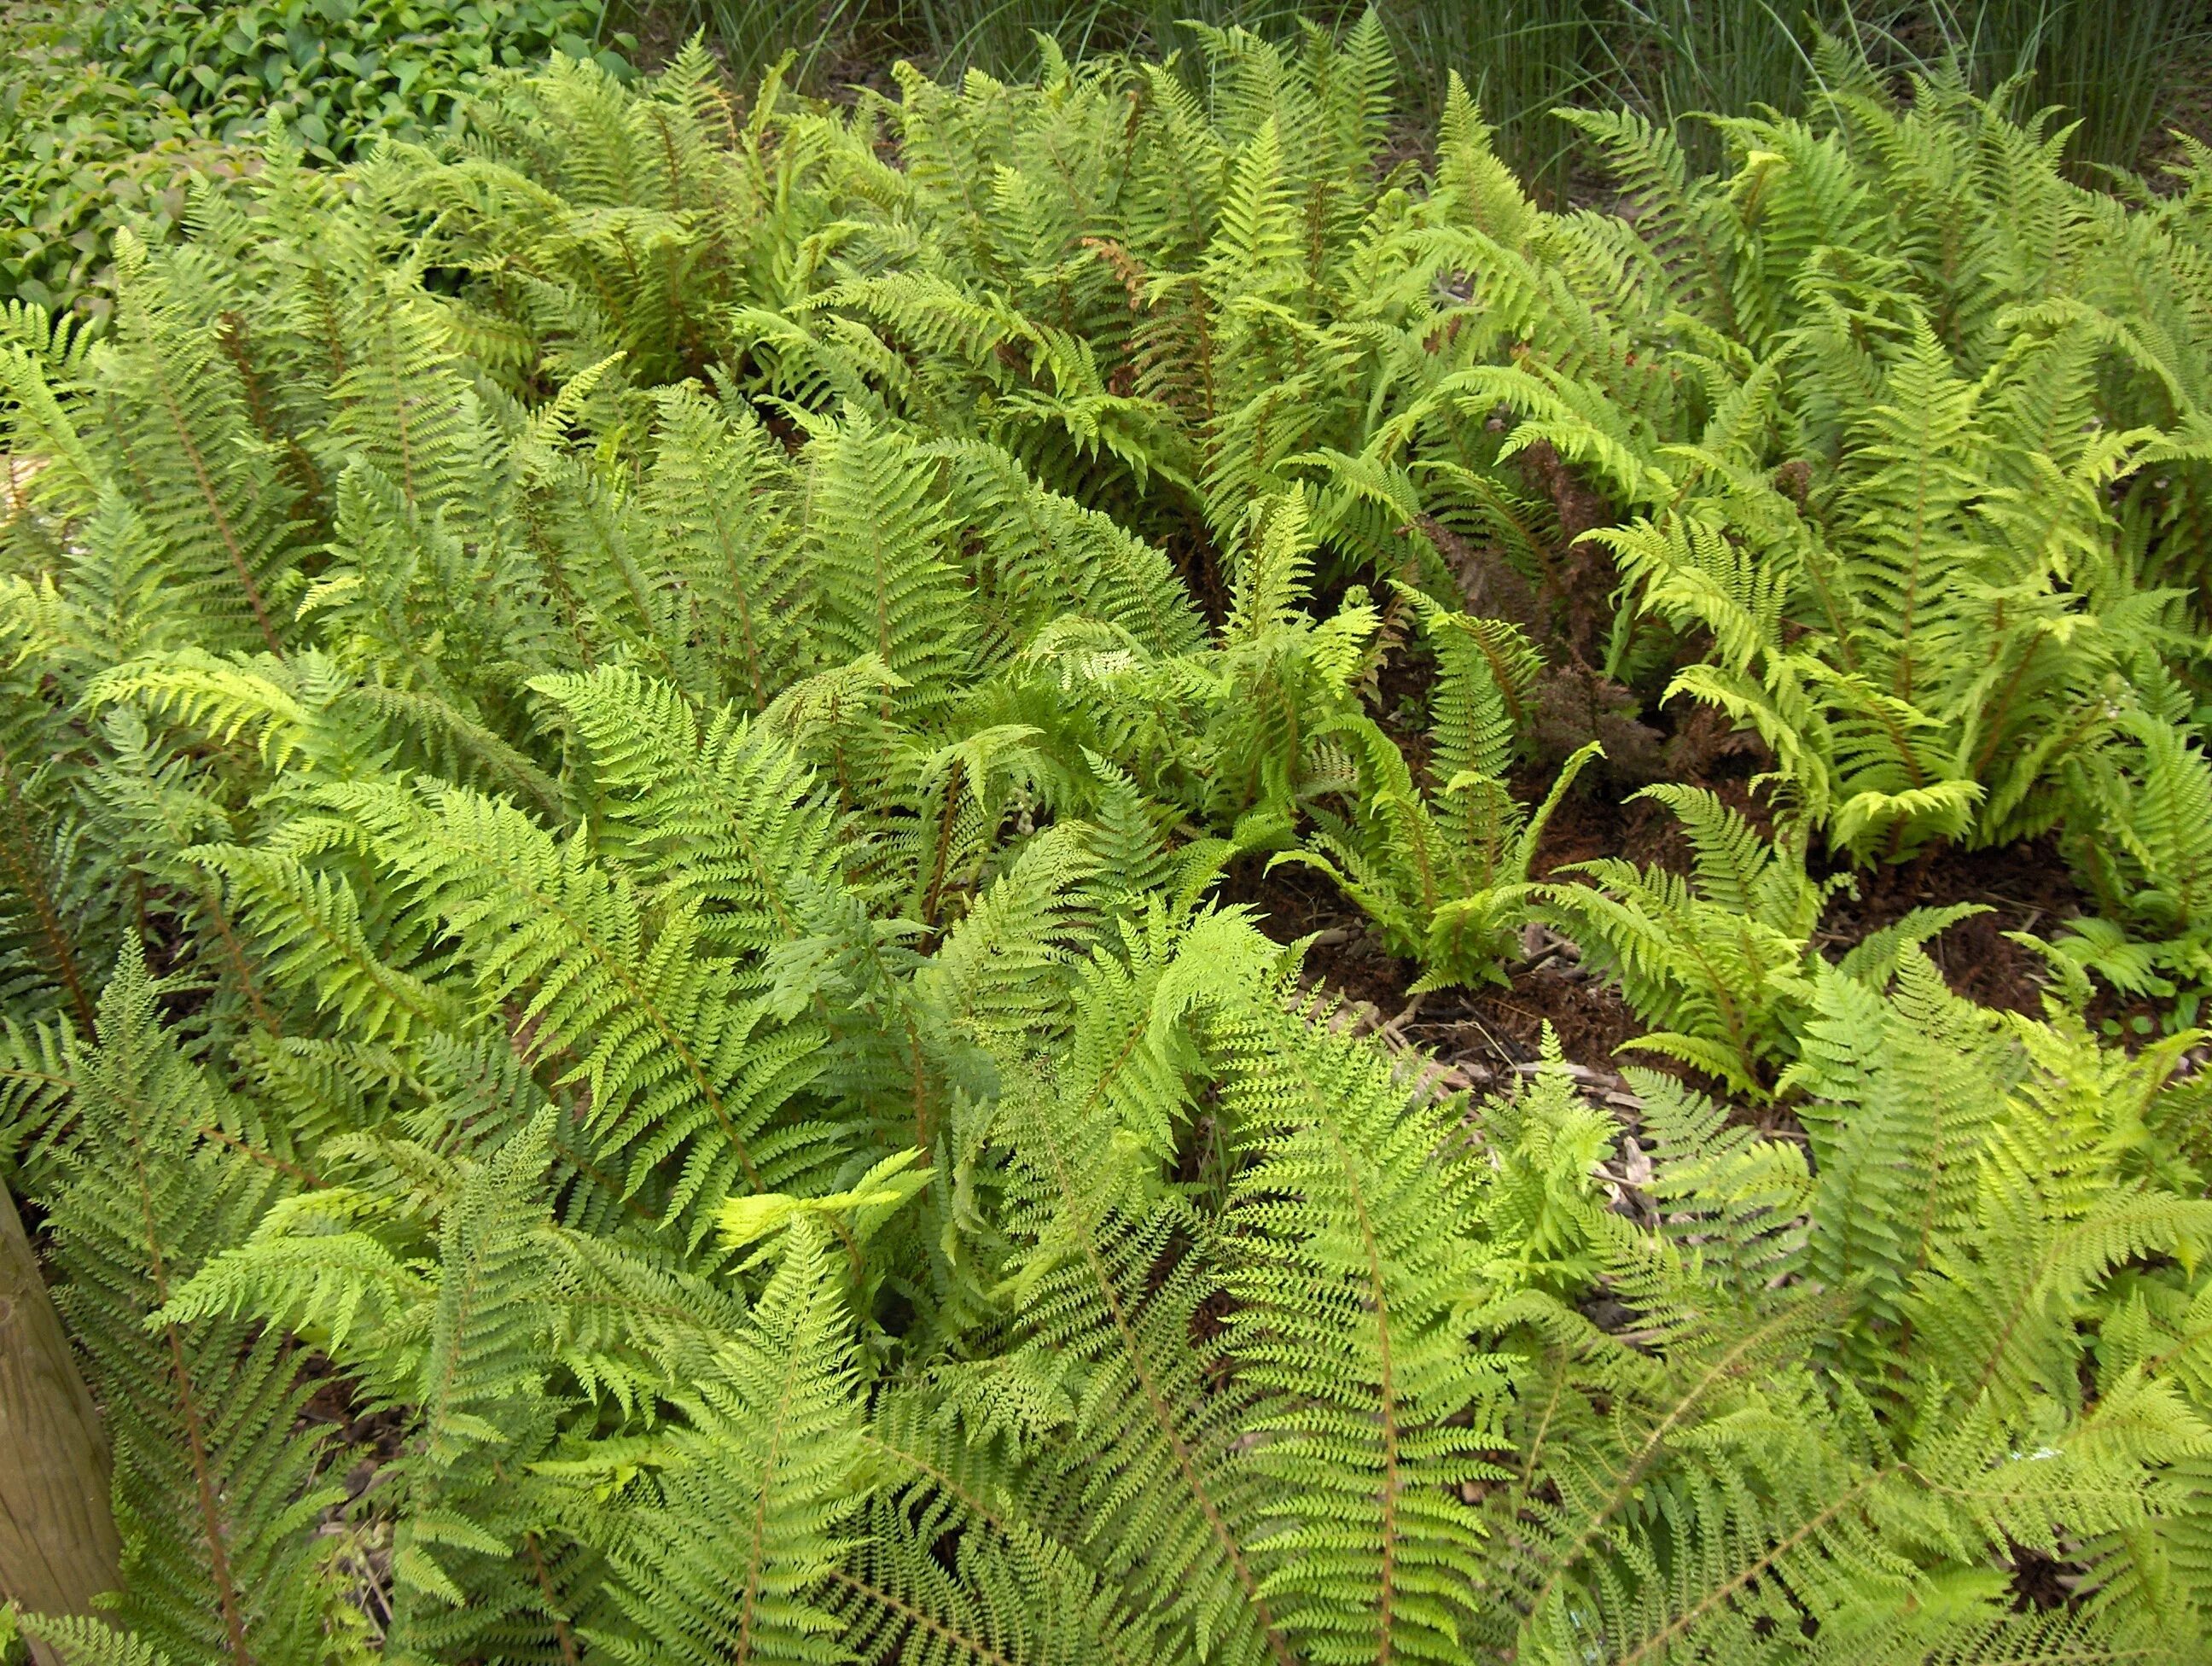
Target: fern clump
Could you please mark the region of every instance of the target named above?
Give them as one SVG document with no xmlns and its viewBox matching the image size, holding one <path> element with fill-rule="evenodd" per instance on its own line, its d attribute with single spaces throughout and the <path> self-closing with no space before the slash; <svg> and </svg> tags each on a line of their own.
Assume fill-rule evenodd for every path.
<svg viewBox="0 0 2212 1666">
<path fill-rule="evenodd" d="M 1778 1071 L 1799 1055 L 1812 975 L 1827 964 L 1814 942 L 1829 898 L 1852 882 L 1844 875 L 1818 881 L 1808 874 L 1803 828 L 1784 825 L 1771 842 L 1709 790 L 1662 785 L 1638 794 L 1665 805 L 1682 824 L 1692 853 L 1689 875 L 1605 858 L 1567 870 L 1583 883 L 1549 890 L 1549 909 L 1581 946 L 1587 964 L 1617 981 L 1636 1012 L 1664 1026 L 1631 1045 L 1664 1054 L 1710 1075 L 1736 1092 L 1759 1097 L 1771 1092 Z M 1893 972 L 1897 959 L 1982 908 L 1972 903 L 1915 909 L 1851 946 L 1839 964 L 1842 973 L 1880 984 Z"/>
<path fill-rule="evenodd" d="M 899 82 L 839 111 L 767 83 L 731 106 L 698 49 L 635 87 L 574 61 L 504 82 L 461 141 L 315 172 L 278 136 L 258 173 L 200 192 L 186 244 L 122 246 L 113 325 L 80 333 L 11 313 L 0 344 L 7 447 L 46 461 L 0 530 L 0 1175 L 26 1200 L 113 1451 L 124 1590 L 94 1614 L 23 1616 L 42 1648 L 81 1661 L 1220 1663 L 2191 1659 L 2212 1626 L 2208 1127 L 2191 1032 L 2128 1053 L 2093 1036 L 2066 941 L 2039 1018 L 1963 1001 L 1922 951 L 1955 907 L 1843 945 L 1819 928 L 1850 865 L 2054 830 L 2120 930 L 2174 983 L 2199 976 L 2206 785 L 2195 713 L 2197 190 L 2134 206 L 2062 182 L 2053 140 L 1936 80 L 1900 106 L 1838 57 L 1826 116 L 1724 123 L 1729 172 L 1694 179 L 1668 134 L 1597 118 L 1640 206 L 1635 221 L 1539 210 L 1455 91 L 1433 163 L 1384 164 L 1392 70 L 1376 20 L 1286 49 L 1237 29 L 1206 33 L 1204 94 L 1162 66 L 1047 54 L 1036 84 Z M 1593 1098 L 1556 1049 L 1492 1091 L 1346 1023 L 1264 917 L 1218 889 L 1280 862 L 1328 874 L 1431 988 L 1499 980 L 1529 919 L 1557 923 L 1713 1097 L 1654 1070 Z M 1652 787 L 1688 834 L 1692 872 L 1542 867 L 1546 824 L 1570 791 L 1620 792 L 1641 765 L 1538 733 L 1568 690 L 1610 711 L 1703 701 L 1761 748 L 1773 836 L 1693 786 Z"/>
</svg>

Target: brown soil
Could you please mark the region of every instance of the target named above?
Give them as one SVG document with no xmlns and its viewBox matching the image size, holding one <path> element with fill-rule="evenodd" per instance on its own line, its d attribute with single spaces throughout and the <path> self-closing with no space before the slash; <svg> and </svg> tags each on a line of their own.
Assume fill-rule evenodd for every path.
<svg viewBox="0 0 2212 1666">
<path fill-rule="evenodd" d="M 1326 986 L 1348 1001 L 1370 1003 L 1386 1016 L 1404 1006 L 1407 989 L 1419 974 L 1414 963 L 1391 955 L 1372 931 L 1364 914 L 1322 876 L 1303 867 L 1284 866 L 1267 873 L 1264 856 L 1253 856 L 1237 863 L 1224 877 L 1220 893 L 1224 902 L 1254 907 L 1261 929 L 1279 942 L 1290 943 L 1304 937 L 1316 937 L 1304 962 L 1309 982 Z"/>
<path fill-rule="evenodd" d="M 1569 866 L 1605 858 L 1620 858 L 1641 866 L 1655 866 L 1679 873 L 1689 872 L 1691 849 L 1674 817 L 1664 805 L 1653 800 L 1576 792 L 1561 802 L 1552 818 L 1532 866 L 1532 878 L 1572 879 L 1560 871 Z M 1769 809 L 1743 779 L 1723 776 L 1698 781 L 1764 831 L 1771 826 Z"/>
<path fill-rule="evenodd" d="M 1437 991 L 1415 998 L 1408 991 L 1420 973 L 1417 963 L 1391 954 L 1364 915 L 1322 876 L 1297 867 L 1264 873 L 1264 860 L 1252 859 L 1231 872 L 1223 885 L 1224 900 L 1255 906 L 1262 929 L 1280 942 L 1314 937 L 1304 964 L 1308 982 L 1318 991 L 1358 1010 L 1369 1027 L 1389 1027 L 1394 1039 L 1420 1046 L 1447 1065 L 1475 1066 L 1474 1079 L 1499 1078 L 1539 1058 L 1546 1024 L 1558 1034 L 1565 1059 L 1607 1079 L 1618 1073 L 1615 1049 L 1646 1029 L 1611 986 L 1584 973 L 1573 962 L 1571 945 L 1544 933 L 1534 961 L 1516 970 L 1505 987 Z"/>
<path fill-rule="evenodd" d="M 392 1616 L 393 1583 L 389 1499 L 380 1501 L 370 1497 L 402 1453 L 408 1419 L 402 1407 L 362 1408 L 356 1384 L 320 1353 L 311 1353 L 302 1362 L 301 1377 L 314 1385 L 295 1425 L 295 1435 L 328 1432 L 333 1442 L 325 1461 L 349 1464 L 339 1480 L 345 1496 L 323 1511 L 318 1527 L 331 1570 L 367 1627 L 371 1643 L 380 1643 Z"/>
<path fill-rule="evenodd" d="M 1858 873 L 1855 879 L 1856 895 L 1847 891 L 1835 897 L 1823 922 L 1823 945 L 1837 954 L 1875 929 L 1893 922 L 1915 908 L 1975 903 L 1990 911 L 1959 922 L 1928 946 L 1956 993 L 1986 1006 L 2030 1013 L 2040 1012 L 2045 964 L 2035 952 L 2008 939 L 2004 933 L 2017 931 L 2048 936 L 2059 923 L 2084 912 L 2084 901 L 2051 840 L 1969 852 L 1945 851 L 1917 861 Z"/>
<path fill-rule="evenodd" d="M 331 1431 L 339 1450 L 356 1458 L 345 1480 L 349 1497 L 364 1493 L 378 1470 L 396 1459 L 405 1438 L 406 1420 L 402 1409 L 388 1407 L 365 1407 L 359 1399 L 359 1384 L 319 1353 L 308 1354 L 301 1364 L 301 1377 L 314 1385 L 300 1411 L 298 1421 L 301 1433 L 310 1429 Z"/>
<path fill-rule="evenodd" d="M 1428 1051 L 1476 1081 L 1498 1079 L 1539 1058 L 1546 1025 L 1558 1036 L 1564 1055 L 1601 1086 L 1610 1085 L 1625 1061 L 1668 1068 L 1660 1057 L 1618 1050 L 1646 1029 L 1613 986 L 1582 970 L 1571 944 L 1538 927 L 1523 941 L 1530 958 L 1500 987 L 1409 994 L 1419 967 L 1389 952 L 1361 911 L 1316 873 L 1291 866 L 1266 873 L 1264 859 L 1252 858 L 1230 873 L 1223 897 L 1255 908 L 1264 931 L 1284 943 L 1313 936 L 1304 965 L 1309 983 L 1353 1009 L 1362 1023 Z M 2009 930 L 2045 934 L 2082 909 L 2082 900 L 2048 840 L 1991 850 L 1938 853 L 1920 861 L 1859 873 L 1830 905 L 1820 941 L 1832 957 L 1916 908 L 1973 903 L 1990 911 L 1959 922 L 1929 945 L 1930 953 L 1958 994 L 1992 1007 L 2039 1013 L 2045 980 L 2041 958 L 2003 936 Z M 1571 795 L 1555 813 L 1534 866 L 1536 877 L 1552 876 L 1571 864 L 1607 856 L 1686 872 L 1690 853 L 1675 821 L 1662 805 Z M 1767 807 L 1741 779 L 1723 776 L 1705 784 L 1759 826 L 1768 824 Z"/>
<path fill-rule="evenodd" d="M 1553 961 L 1516 971 L 1509 985 L 1475 991 L 1441 992 L 1425 1001 L 1418 1015 L 1403 1027 L 1408 1037 L 1455 1061 L 1475 1061 L 1497 1066 L 1528 1064 L 1540 1056 L 1543 1031 L 1547 1024 L 1558 1037 L 1564 1057 L 1595 1073 L 1615 1073 L 1625 1062 L 1659 1064 L 1656 1056 L 1620 1054 L 1620 1048 L 1651 1027 L 1639 1020 L 1613 987 L 1568 964 Z"/>
</svg>

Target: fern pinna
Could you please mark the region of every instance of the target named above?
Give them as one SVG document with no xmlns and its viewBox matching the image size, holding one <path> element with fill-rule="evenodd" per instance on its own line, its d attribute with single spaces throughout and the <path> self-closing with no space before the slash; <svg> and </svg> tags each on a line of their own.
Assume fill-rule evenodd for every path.
<svg viewBox="0 0 2212 1666">
<path fill-rule="evenodd" d="M 316 172 L 276 136 L 259 173 L 203 190 L 183 244 L 122 243 L 113 324 L 84 332 L 10 313 L 0 347 L 9 447 L 46 460 L 8 522 L 0 610 L 0 1176 L 26 1201 L 113 1454 L 122 1590 L 96 1612 L 17 1622 L 64 1661 L 756 1662 L 2004 1662 L 2203 1658 L 2212 1621 L 2206 1081 L 2183 1031 L 2129 1053 L 2094 1034 L 2090 979 L 2166 995 L 2203 976 L 2208 791 L 2197 720 L 2203 173 L 2140 202 L 2069 184 L 2054 131 L 1931 78 L 1903 100 L 1836 48 L 1817 119 L 1727 119 L 1718 177 L 1632 116 L 1589 117 L 1634 216 L 1541 210 L 1499 163 L 1462 88 L 1427 161 L 1389 162 L 1390 64 L 1374 18 L 1285 47 L 1237 29 L 1205 33 L 1202 69 L 1047 55 L 1036 84 L 923 78 L 832 110 L 769 82 L 732 103 L 696 48 L 636 87 L 571 62 L 507 81 L 459 140 Z M 1601 1104 L 1554 1050 L 1507 1088 L 1462 1091 L 1301 983 L 1301 947 L 1219 887 L 1303 864 L 1341 888 L 1426 990 L 1504 978 L 1539 918 L 1624 991 L 1663 1061 Z M 1921 910 L 1852 945 L 1823 928 L 1852 867 L 2053 831 L 2101 909 L 2054 943 L 2040 1017 L 1962 1000 L 1924 950 L 1961 910 Z M 1687 834 L 1690 873 L 1538 861 L 1566 795 L 1646 785 L 1695 703 L 1759 758 L 1771 833 L 1702 788 L 1653 787 Z"/>
</svg>

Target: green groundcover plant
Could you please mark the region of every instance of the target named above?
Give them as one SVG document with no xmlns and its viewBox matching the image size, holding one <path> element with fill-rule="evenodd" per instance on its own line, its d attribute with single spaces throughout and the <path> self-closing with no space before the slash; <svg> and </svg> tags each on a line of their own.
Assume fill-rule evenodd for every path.
<svg viewBox="0 0 2212 1666">
<path fill-rule="evenodd" d="M 551 51 L 584 58 L 595 51 L 604 8 L 595 0 L 507 0 L 507 3 L 474 3 L 472 0 L 222 0 L 216 3 L 154 3 L 126 0 L 102 6 L 87 33 L 87 52 L 131 82 L 164 90 L 223 137 L 251 131 L 272 118 L 284 121 L 313 159 L 333 162 L 352 155 L 378 134 L 430 132 L 451 125 L 464 101 L 495 70 L 536 63 Z M 623 61 L 610 52 L 605 66 L 620 74 Z"/>
<path fill-rule="evenodd" d="M 120 78 L 107 66 L 86 58 L 62 15 L 47 9 L 27 7 L 0 21 L 0 41 L 8 57 L 0 72 L 0 301 L 21 301 L 46 309 L 66 309 L 93 292 L 108 258 L 108 227 L 128 216 L 151 236 L 166 237 L 181 224 L 194 174 L 234 165 L 239 159 L 216 143 L 173 100 Z"/>
<path fill-rule="evenodd" d="M 88 0 L 30 1 L 0 23 L 0 300 L 104 312 L 112 229 L 128 220 L 149 235 L 167 236 L 181 227 L 191 175 L 253 167 L 255 137 L 271 120 L 285 124 L 312 160 L 335 164 L 386 134 L 422 135 L 453 126 L 462 104 L 500 70 L 540 61 L 550 51 L 589 57 L 599 46 L 605 15 L 597 0 L 528 0 L 528 3 L 461 4 L 439 0 L 252 0 L 246 3 L 88 3 Z M 602 63 L 619 71 L 627 37 L 608 36 Z"/>
<path fill-rule="evenodd" d="M 2203 1659 L 2212 1627 L 2212 1122 L 2185 1032 L 2129 1054 L 2095 1039 L 2063 954 L 2042 1016 L 1984 1011 L 1949 991 L 1914 920 L 1831 958 L 1815 869 L 2057 829 L 2110 887 L 2109 924 L 2168 944 L 2202 930 L 2194 627 L 2203 589 L 2202 193 L 2100 198 L 2064 180 L 2051 132 L 1933 80 L 1899 100 L 1865 74 L 1820 122 L 1735 122 L 1727 172 L 1694 176 L 1663 132 L 1604 118 L 1632 213 L 1540 212 L 1455 93 L 1431 169 L 1385 159 L 1392 63 L 1372 18 L 1339 40 L 1211 35 L 1208 99 L 1158 67 L 1111 59 L 817 109 L 767 83 L 733 106 L 696 50 L 636 87 L 584 60 L 505 82 L 460 142 L 318 169 L 280 132 L 251 175 L 198 192 L 181 245 L 118 238 L 113 320 L 78 329 L 11 313 L 0 358 L 11 449 L 45 464 L 10 507 L 0 608 L 0 868 L 7 897 L 0 1160 L 38 1213 L 60 1307 L 112 1444 L 123 1589 L 99 1614 L 21 1622 L 70 1662 L 2057 1662 Z M 1554 910 L 1717 1093 L 1637 1070 L 1633 1114 L 1583 1097 L 1556 1055 L 1512 1091 L 1470 1097 L 1333 1014 L 1218 878 L 1289 861 L 1332 874 L 1433 985 L 1496 978 L 1532 911 Z M 1668 693 L 1766 748 L 1776 836 L 1671 788 L 1699 859 L 1686 879 L 1600 868 L 1574 908 L 1530 885 L 1534 843 L 1562 793 L 1666 767 L 1652 713 Z"/>
</svg>

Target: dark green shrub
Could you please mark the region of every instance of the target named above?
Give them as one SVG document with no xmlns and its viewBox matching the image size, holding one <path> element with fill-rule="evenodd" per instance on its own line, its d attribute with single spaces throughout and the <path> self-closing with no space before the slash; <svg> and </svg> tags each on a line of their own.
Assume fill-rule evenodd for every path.
<svg viewBox="0 0 2212 1666">
<path fill-rule="evenodd" d="M 105 227 L 125 217 L 143 222 L 151 234 L 165 234 L 180 221 L 187 182 L 197 168 L 228 167 L 233 160 L 175 100 L 156 91 L 136 87 L 84 56 L 63 15 L 40 7 L 0 20 L 0 301 L 15 297 L 49 307 L 64 307 L 89 289 L 106 262 Z"/>
<path fill-rule="evenodd" d="M 418 138 L 454 127 L 462 107 L 499 70 L 535 64 L 557 51 L 628 73 L 617 52 L 629 38 L 602 33 L 604 0 L 534 0 L 483 5 L 449 0 L 251 0 L 243 5 L 126 0 L 112 6 L 27 5 L 0 16 L 0 299 L 104 313 L 110 232 L 126 219 L 158 240 L 180 224 L 194 173 L 237 172 L 251 154 L 233 147 L 278 119 L 294 133 L 310 161 L 328 166 L 353 157 L 376 135 Z"/>
<path fill-rule="evenodd" d="M 404 134 L 449 125 L 489 71 L 531 65 L 556 51 L 582 58 L 596 51 L 603 9 L 600 0 L 515 0 L 511 3 L 477 3 L 475 0 L 248 0 L 248 3 L 167 3 L 167 0 L 128 0 L 106 8 L 86 39 L 89 53 L 134 83 L 163 91 L 221 136 L 237 137 L 280 115 L 318 161 L 342 161 L 376 134 Z M 622 61 L 609 52 L 606 64 L 619 69 Z"/>
</svg>

